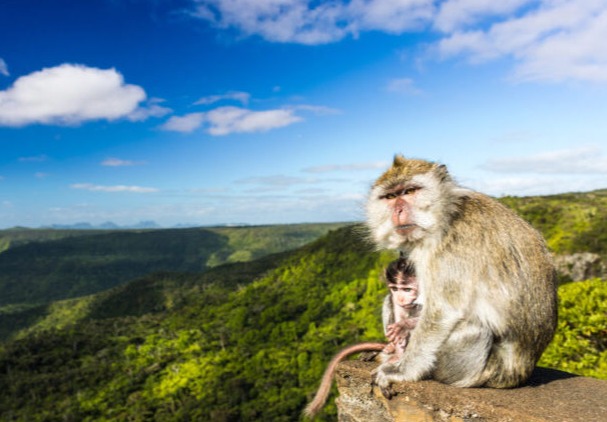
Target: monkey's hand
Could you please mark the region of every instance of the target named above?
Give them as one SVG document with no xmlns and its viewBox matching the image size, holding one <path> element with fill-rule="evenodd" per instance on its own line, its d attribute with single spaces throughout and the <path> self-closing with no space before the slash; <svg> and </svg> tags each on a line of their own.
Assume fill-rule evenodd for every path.
<svg viewBox="0 0 607 422">
<path fill-rule="evenodd" d="M 395 344 L 391 342 L 386 345 L 382 352 L 388 354 L 393 354 L 396 350 Z"/>
<path fill-rule="evenodd" d="M 407 325 L 399 322 L 392 324 L 388 325 L 386 329 L 386 336 L 391 343 L 399 344 L 405 341 L 406 343 L 407 336 L 410 330 Z"/>
</svg>

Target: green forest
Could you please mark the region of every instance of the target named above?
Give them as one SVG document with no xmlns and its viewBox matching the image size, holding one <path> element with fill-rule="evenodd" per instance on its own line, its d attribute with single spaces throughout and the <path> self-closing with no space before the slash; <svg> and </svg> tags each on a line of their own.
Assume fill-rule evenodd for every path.
<svg viewBox="0 0 607 422">
<path fill-rule="evenodd" d="M 365 240 L 361 225 L 341 224 L 202 229 L 162 230 L 59 235 L 54 233 L 16 237 L 0 232 L 7 246 L 0 255 L 0 378 L 0 419 L 10 421 L 169 421 L 199 420 L 222 421 L 295 421 L 312 395 L 330 358 L 340 347 L 364 340 L 383 340 L 380 309 L 386 291 L 380 276 L 382 269 L 395 256 L 390 252 L 376 252 Z M 564 282 L 559 288 L 559 330 L 538 364 L 586 376 L 607 379 L 607 282 L 597 278 L 579 282 Z M 606 261 L 607 219 L 607 190 L 589 193 L 527 198 L 504 198 L 500 199 L 541 230 L 555 255 L 581 251 L 597 253 Z M 107 260 L 95 288 L 87 291 L 86 266 Z M 318 420 L 336 420 L 336 409 L 331 399 Z M 121 277 L 124 267 L 139 269 L 137 274 Z M 143 247 L 125 235 L 141 236 Z M 20 251 L 22 261 L 4 258 Z M 48 291 L 57 292 L 52 301 L 44 300 Z M 19 278 L 18 261 L 27 277 Z"/>
<path fill-rule="evenodd" d="M 297 248 L 344 224 L 322 224 L 244 227 L 114 231 L 60 230 L 39 230 L 17 229 L 0 231 L 0 268 L 0 313 L 3 305 L 28 305 L 81 296 L 102 291 L 156 271 L 203 272 L 212 267 L 226 263 L 248 261 L 268 254 Z"/>
</svg>

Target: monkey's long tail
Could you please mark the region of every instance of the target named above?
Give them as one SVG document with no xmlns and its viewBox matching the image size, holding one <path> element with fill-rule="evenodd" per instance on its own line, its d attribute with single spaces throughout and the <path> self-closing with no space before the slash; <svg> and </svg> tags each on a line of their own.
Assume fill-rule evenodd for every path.
<svg viewBox="0 0 607 422">
<path fill-rule="evenodd" d="M 350 346 L 343 349 L 334 356 L 327 367 L 321 381 L 320 385 L 314 398 L 306 407 L 304 410 L 304 415 L 311 419 L 317 414 L 324 405 L 330 392 L 332 381 L 337 365 L 346 357 L 352 354 L 367 351 L 381 351 L 386 347 L 386 343 L 369 343 L 362 343 Z"/>
</svg>

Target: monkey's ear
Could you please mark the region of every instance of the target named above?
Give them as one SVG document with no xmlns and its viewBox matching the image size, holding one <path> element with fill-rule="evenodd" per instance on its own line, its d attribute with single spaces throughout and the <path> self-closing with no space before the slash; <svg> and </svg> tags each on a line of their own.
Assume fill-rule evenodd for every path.
<svg viewBox="0 0 607 422">
<path fill-rule="evenodd" d="M 407 161 L 406 159 L 403 155 L 399 154 L 395 154 L 393 164 L 393 166 L 398 166 L 396 167 L 403 166 L 406 162 Z"/>
<path fill-rule="evenodd" d="M 440 164 L 435 167 L 434 172 L 438 179 L 442 181 L 446 181 L 446 180 L 450 179 L 450 176 L 447 168 L 445 164 Z"/>
</svg>

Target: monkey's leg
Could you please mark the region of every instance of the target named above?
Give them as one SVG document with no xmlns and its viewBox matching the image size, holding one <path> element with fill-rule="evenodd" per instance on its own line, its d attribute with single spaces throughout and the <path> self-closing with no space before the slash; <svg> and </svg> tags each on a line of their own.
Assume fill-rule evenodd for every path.
<svg viewBox="0 0 607 422">
<path fill-rule="evenodd" d="M 407 347 L 397 363 L 385 362 L 377 368 L 374 381 L 386 396 L 391 396 L 389 387 L 393 382 L 410 381 L 417 381 L 431 376 L 434 371 L 438 352 L 453 332 L 455 328 L 461 321 L 460 313 L 452 309 L 443 311 L 429 311 L 426 319 L 421 319 L 417 328 L 413 330 Z"/>
<path fill-rule="evenodd" d="M 481 381 L 483 386 L 494 388 L 510 388 L 518 386 L 525 382 L 531 375 L 535 367 L 537 359 L 527 350 L 515 343 L 505 341 L 493 345 L 484 370 L 482 376 Z"/>
<path fill-rule="evenodd" d="M 462 322 L 454 330 L 436 355 L 436 363 L 432 374 L 432 378 L 444 383 L 462 387 L 472 387 L 484 384 L 483 375 L 494 341 L 493 333 L 487 328 L 473 323 Z"/>
</svg>

